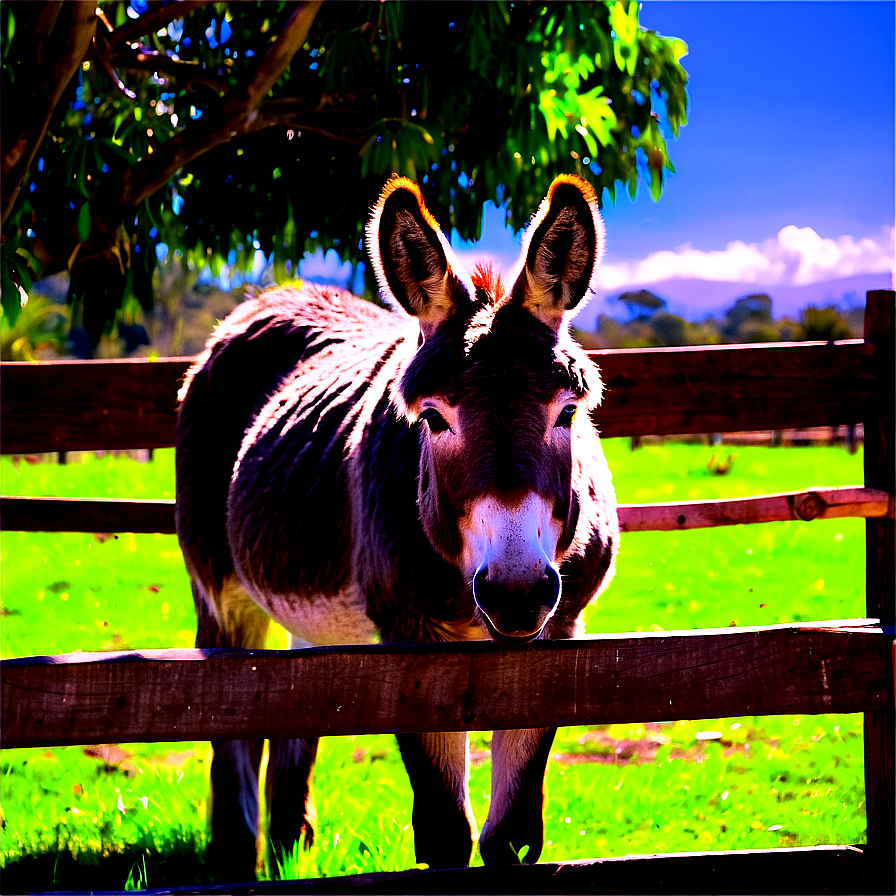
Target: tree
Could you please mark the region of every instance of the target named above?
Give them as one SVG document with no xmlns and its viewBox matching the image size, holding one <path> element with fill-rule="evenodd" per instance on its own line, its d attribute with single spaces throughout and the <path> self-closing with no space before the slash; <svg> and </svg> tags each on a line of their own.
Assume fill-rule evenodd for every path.
<svg viewBox="0 0 896 896">
<path fill-rule="evenodd" d="M 363 262 L 362 231 L 370 207 L 391 171 L 420 180 L 427 202 L 442 226 L 470 240 L 480 237 L 483 203 L 505 201 L 507 223 L 520 229 L 557 172 L 580 171 L 613 200 L 619 183 L 633 196 L 641 183 L 658 199 L 666 171 L 672 171 L 665 140 L 686 122 L 686 74 L 679 62 L 686 44 L 639 28 L 637 2 L 534 3 L 522 2 L 441 3 L 397 2 L 210 3 L 205 0 L 115 3 L 5 2 L 0 9 L 3 61 L 2 289 L 4 310 L 13 319 L 32 275 L 70 270 L 69 299 L 94 342 L 110 326 L 127 295 L 151 307 L 153 273 L 164 245 L 174 256 L 212 265 L 246 263 L 257 248 L 274 257 L 278 279 L 290 275 L 305 251 L 334 248 L 351 263 Z"/>
<path fill-rule="evenodd" d="M 827 305 L 820 307 L 811 304 L 800 312 L 800 326 L 804 339 L 808 341 L 823 341 L 840 340 L 852 338 L 853 332 L 848 322 L 835 306 Z"/>
<path fill-rule="evenodd" d="M 772 307 L 773 303 L 771 297 L 763 293 L 756 293 L 737 299 L 732 307 L 727 310 L 720 332 L 728 342 L 755 342 L 774 341 L 777 335 L 773 325 Z"/>
<path fill-rule="evenodd" d="M 643 289 L 638 291 L 627 291 L 612 300 L 625 306 L 630 315 L 632 320 L 647 320 L 655 313 L 666 307 L 666 301 L 648 290 Z"/>
</svg>

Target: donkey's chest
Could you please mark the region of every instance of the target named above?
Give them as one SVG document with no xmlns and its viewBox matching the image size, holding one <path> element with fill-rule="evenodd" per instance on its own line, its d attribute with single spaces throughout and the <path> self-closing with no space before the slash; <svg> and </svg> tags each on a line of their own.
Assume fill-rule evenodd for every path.
<svg viewBox="0 0 896 896">
<path fill-rule="evenodd" d="M 249 591 L 252 599 L 293 636 L 292 646 L 296 647 L 370 643 L 376 640 L 377 634 L 376 628 L 366 613 L 366 603 L 356 588 L 349 586 L 336 593 L 328 595 L 322 594 L 311 596 L 305 594 L 287 593 L 277 594 Z"/>
</svg>

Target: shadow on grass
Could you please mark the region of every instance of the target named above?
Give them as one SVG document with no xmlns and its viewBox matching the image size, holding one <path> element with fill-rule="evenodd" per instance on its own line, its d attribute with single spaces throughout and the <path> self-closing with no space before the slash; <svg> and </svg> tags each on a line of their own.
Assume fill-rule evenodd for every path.
<svg viewBox="0 0 896 896">
<path fill-rule="evenodd" d="M 58 890 L 79 891 L 104 890 L 123 890 L 129 888 L 129 883 L 154 888 L 210 884 L 214 880 L 204 865 L 204 849 L 190 843 L 166 848 L 164 853 L 138 846 L 126 847 L 120 851 L 103 853 L 81 850 L 75 855 L 66 847 L 60 851 L 50 850 L 22 856 L 3 865 L 1 890 L 3 894 L 17 894 Z"/>
</svg>

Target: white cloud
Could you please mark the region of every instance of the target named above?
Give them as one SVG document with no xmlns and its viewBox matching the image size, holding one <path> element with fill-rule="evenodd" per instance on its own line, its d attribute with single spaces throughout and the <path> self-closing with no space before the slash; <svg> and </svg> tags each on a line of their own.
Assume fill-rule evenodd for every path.
<svg viewBox="0 0 896 896">
<path fill-rule="evenodd" d="M 821 237 L 812 228 L 789 225 L 780 230 L 776 237 L 759 243 L 730 242 L 724 250 L 705 251 L 694 249 L 688 244 L 677 249 L 656 252 L 637 262 L 603 265 L 599 275 L 599 285 L 607 291 L 631 284 L 647 284 L 673 278 L 689 278 L 757 284 L 767 286 L 798 286 L 859 274 L 886 273 L 894 270 L 894 231 L 892 227 L 884 228 L 877 236 L 858 239 L 848 235 L 834 239 Z"/>
</svg>

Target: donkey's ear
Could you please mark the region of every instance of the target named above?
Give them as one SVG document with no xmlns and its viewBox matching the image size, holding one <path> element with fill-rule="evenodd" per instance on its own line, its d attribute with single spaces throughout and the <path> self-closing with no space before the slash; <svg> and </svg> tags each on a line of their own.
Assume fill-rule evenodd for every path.
<svg viewBox="0 0 896 896">
<path fill-rule="evenodd" d="M 518 301 L 537 318 L 556 331 L 560 329 L 565 313 L 577 307 L 590 290 L 604 247 L 604 229 L 598 208 L 597 198 L 591 186 L 582 178 L 571 175 L 561 175 L 554 180 L 532 221 L 525 236 L 519 272 L 512 289 L 513 300 Z"/>
<path fill-rule="evenodd" d="M 446 319 L 473 304 L 475 291 L 469 276 L 456 259 L 446 239 L 424 203 L 418 186 L 406 178 L 393 176 L 386 185 L 374 209 L 366 230 L 367 248 L 383 298 L 418 318 L 424 338 L 428 338 Z"/>
</svg>

